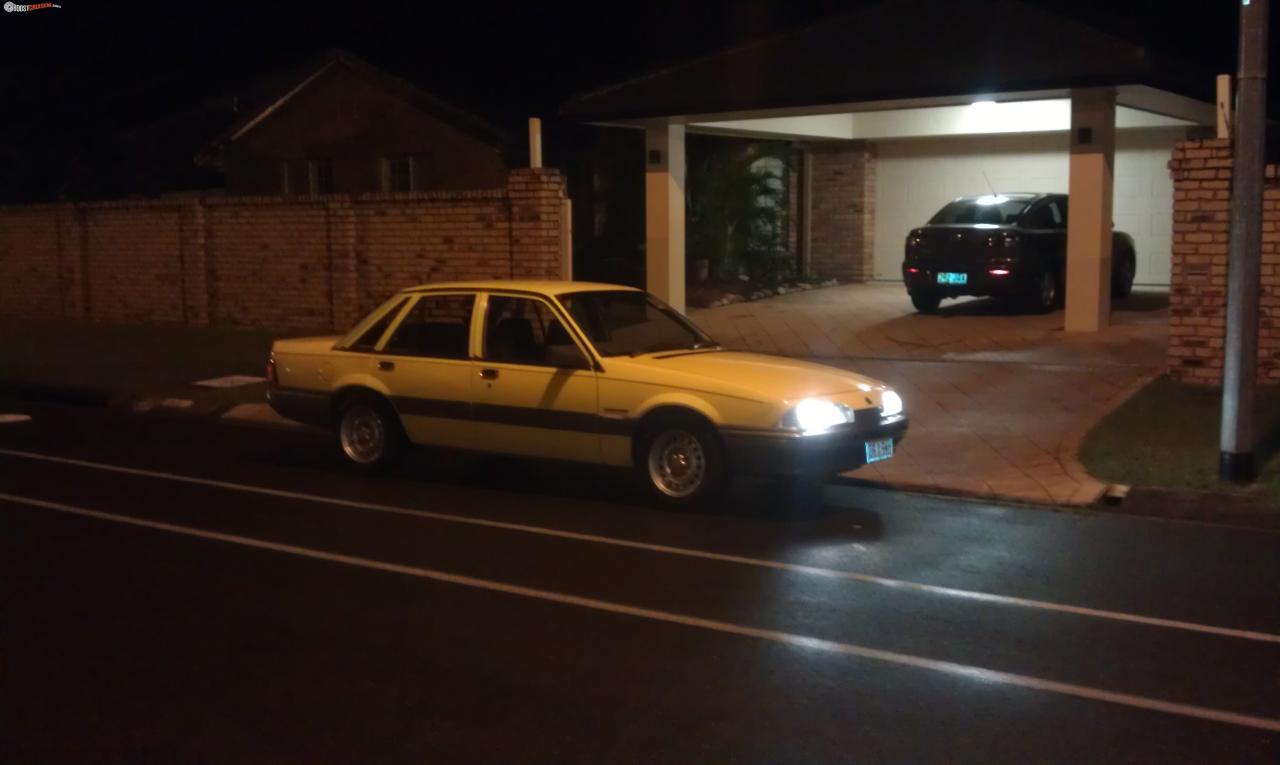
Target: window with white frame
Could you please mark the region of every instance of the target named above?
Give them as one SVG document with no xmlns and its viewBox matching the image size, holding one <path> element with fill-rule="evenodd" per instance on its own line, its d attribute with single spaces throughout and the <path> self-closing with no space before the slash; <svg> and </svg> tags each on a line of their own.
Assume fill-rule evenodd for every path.
<svg viewBox="0 0 1280 765">
<path fill-rule="evenodd" d="M 415 190 L 414 173 L 414 159 L 411 155 L 401 156 L 382 159 L 382 186 L 384 192 L 409 192 Z"/>
<path fill-rule="evenodd" d="M 329 194 L 334 192 L 334 183 L 332 161 L 325 159 L 314 159 L 307 162 L 308 174 L 308 192 L 312 195 Z"/>
</svg>

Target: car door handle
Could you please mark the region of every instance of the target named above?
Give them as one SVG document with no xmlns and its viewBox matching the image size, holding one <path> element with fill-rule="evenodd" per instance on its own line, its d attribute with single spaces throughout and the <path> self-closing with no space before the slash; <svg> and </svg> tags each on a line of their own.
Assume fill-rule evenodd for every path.
<svg viewBox="0 0 1280 765">
<path fill-rule="evenodd" d="M 395 367 L 395 362 L 383 360 L 378 362 L 377 367 L 380 371 L 394 371 Z"/>
<path fill-rule="evenodd" d="M 487 380 L 494 380 L 498 378 L 499 374 L 497 369 L 489 368 L 484 368 L 479 371 L 479 378 Z"/>
</svg>

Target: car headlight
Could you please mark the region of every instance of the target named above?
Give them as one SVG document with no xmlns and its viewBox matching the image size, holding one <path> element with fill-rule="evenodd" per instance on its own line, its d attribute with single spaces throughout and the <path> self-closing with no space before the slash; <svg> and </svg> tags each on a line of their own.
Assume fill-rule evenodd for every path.
<svg viewBox="0 0 1280 765">
<path fill-rule="evenodd" d="M 784 427 L 800 430 L 803 435 L 814 435 L 826 432 L 832 428 L 849 423 L 855 418 L 852 408 L 833 402 L 815 399 L 806 399 L 799 402 L 784 418 L 783 423 Z"/>
<path fill-rule="evenodd" d="M 881 395 L 881 412 L 882 416 L 894 416 L 902 413 L 903 409 L 903 403 L 899 394 L 892 390 L 884 390 Z"/>
</svg>

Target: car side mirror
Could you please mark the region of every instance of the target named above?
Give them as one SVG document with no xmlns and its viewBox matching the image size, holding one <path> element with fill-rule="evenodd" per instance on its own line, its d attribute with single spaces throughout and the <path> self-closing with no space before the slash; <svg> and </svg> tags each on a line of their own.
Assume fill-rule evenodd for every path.
<svg viewBox="0 0 1280 765">
<path fill-rule="evenodd" d="M 572 344 L 556 345 L 547 346 L 547 360 L 550 365 L 558 369 L 579 370 L 591 370 L 591 365 L 586 357 L 582 353 L 578 347 Z"/>
</svg>

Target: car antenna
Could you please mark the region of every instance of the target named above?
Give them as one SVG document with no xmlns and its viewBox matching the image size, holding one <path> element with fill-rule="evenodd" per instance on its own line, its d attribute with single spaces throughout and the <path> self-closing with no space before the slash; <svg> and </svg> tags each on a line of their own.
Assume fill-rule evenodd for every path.
<svg viewBox="0 0 1280 765">
<path fill-rule="evenodd" d="M 990 181 L 985 171 L 980 171 L 983 176 L 984 180 L 990 191 L 992 197 L 998 196 L 998 194 L 995 190 Z"/>
</svg>

